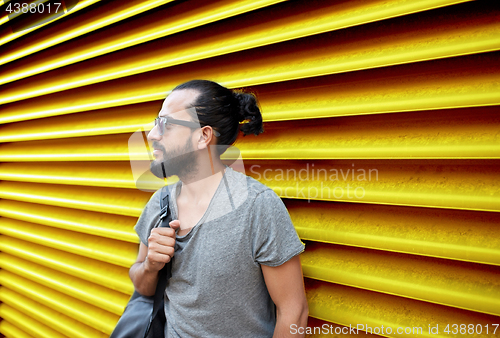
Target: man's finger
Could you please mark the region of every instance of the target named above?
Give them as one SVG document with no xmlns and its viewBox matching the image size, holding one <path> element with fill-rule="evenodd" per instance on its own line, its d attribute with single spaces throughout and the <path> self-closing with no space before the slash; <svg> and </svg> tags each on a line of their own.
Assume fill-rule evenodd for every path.
<svg viewBox="0 0 500 338">
<path fill-rule="evenodd" d="M 174 237 L 175 235 L 175 229 L 171 228 L 155 228 L 153 229 L 152 229 L 150 237 L 151 236 L 163 236 Z"/>
<path fill-rule="evenodd" d="M 155 236 L 151 236 L 148 241 L 148 246 L 151 248 L 155 248 L 158 246 L 174 247 L 175 245 L 175 240 L 176 239 L 171 236 L 161 236 L 157 235 Z"/>
<path fill-rule="evenodd" d="M 174 256 L 174 248 L 170 247 L 161 247 L 161 249 L 159 250 L 149 250 L 148 255 L 149 259 L 153 262 L 160 262 L 165 263 L 169 261 L 170 257 Z"/>
<path fill-rule="evenodd" d="M 172 229 L 177 230 L 179 227 L 180 229 L 180 221 L 178 220 L 174 220 L 169 223 L 169 224 Z"/>
</svg>

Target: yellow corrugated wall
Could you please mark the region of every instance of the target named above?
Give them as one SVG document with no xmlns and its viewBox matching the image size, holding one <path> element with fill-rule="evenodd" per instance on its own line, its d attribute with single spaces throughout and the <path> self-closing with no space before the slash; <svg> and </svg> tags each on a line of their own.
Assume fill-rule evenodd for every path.
<svg viewBox="0 0 500 338">
<path fill-rule="evenodd" d="M 138 241 L 132 227 L 151 193 L 136 189 L 129 162 L 128 140 L 132 132 L 153 120 L 170 88 L 194 77 L 214 80 L 232 88 L 244 88 L 256 93 L 262 105 L 266 132 L 258 137 L 248 136 L 236 142 L 245 160 L 246 172 L 281 194 L 307 250 L 301 256 L 314 336 L 355 336 L 350 325 L 382 337 L 500 337 L 500 156 L 500 5 L 494 1 L 418 0 L 294 1 L 267 0 L 213 1 L 82 1 L 55 21 L 28 30 L 12 32 L 10 26 L 28 19 L 29 12 L 11 20 L 0 18 L 0 313 L 0 332 L 7 337 L 108 337 L 133 290 L 127 271 L 136 258 Z"/>
</svg>

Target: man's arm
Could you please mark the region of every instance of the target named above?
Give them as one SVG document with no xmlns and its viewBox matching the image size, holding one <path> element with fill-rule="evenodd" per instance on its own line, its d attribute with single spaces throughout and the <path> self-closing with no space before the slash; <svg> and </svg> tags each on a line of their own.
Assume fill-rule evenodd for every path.
<svg viewBox="0 0 500 338">
<path fill-rule="evenodd" d="M 145 296 L 154 296 L 158 279 L 158 272 L 162 269 L 164 265 L 170 261 L 174 254 L 175 238 L 175 231 L 180 225 L 179 220 L 170 222 L 170 228 L 156 228 L 152 229 L 148 242 L 148 246 L 141 242 L 138 255 L 136 262 L 132 265 L 129 271 L 129 275 L 134 285 L 136 291 Z"/>
<path fill-rule="evenodd" d="M 296 256 L 291 259 L 280 266 L 272 267 L 261 265 L 263 274 L 268 291 L 277 309 L 277 320 L 273 338 L 299 337 L 291 333 L 291 325 L 295 324 L 299 327 L 307 327 L 308 311 L 308 306 L 305 293 L 302 270 L 299 256 Z"/>
</svg>

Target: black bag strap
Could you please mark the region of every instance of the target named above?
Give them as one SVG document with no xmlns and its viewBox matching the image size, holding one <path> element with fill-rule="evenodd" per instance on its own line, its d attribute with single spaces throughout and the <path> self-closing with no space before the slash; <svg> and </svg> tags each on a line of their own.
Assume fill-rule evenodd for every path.
<svg viewBox="0 0 500 338">
<path fill-rule="evenodd" d="M 163 298 L 167 282 L 171 275 L 171 270 L 172 260 L 166 264 L 159 272 L 159 279 L 155 290 L 153 310 L 150 319 L 150 321 L 146 329 L 144 337 L 146 338 L 148 336 L 153 320 L 156 316 L 163 305 Z M 169 190 L 167 186 L 164 186 L 161 191 L 160 198 L 160 205 L 161 209 L 160 216 L 161 222 L 160 227 L 169 227 L 169 224 L 172 220 L 172 218 L 169 206 Z"/>
<path fill-rule="evenodd" d="M 170 227 L 169 223 L 172 221 L 172 217 L 169 205 L 169 190 L 168 186 L 164 186 L 161 191 L 160 200 L 160 208 L 161 206 L 160 216 L 161 222 L 160 227 Z M 172 260 L 165 265 L 160 272 L 166 278 L 160 279 L 156 290 L 155 297 L 158 292 L 158 287 L 161 283 L 165 284 L 159 289 L 162 291 L 162 296 L 166 286 L 166 282 L 171 276 L 171 270 Z"/>
</svg>

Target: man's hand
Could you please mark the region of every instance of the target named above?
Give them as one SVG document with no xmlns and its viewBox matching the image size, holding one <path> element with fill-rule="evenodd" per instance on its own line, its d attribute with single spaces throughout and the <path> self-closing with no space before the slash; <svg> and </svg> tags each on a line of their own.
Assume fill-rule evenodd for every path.
<svg viewBox="0 0 500 338">
<path fill-rule="evenodd" d="M 175 231 L 180 228 L 180 223 L 177 219 L 169 223 L 170 228 L 156 228 L 152 229 L 148 242 L 148 247 L 144 243 L 140 243 L 139 252 L 137 259 L 130 269 L 129 274 L 136 290 L 143 295 L 148 296 L 154 295 L 158 279 L 158 273 L 163 267 L 167 263 L 171 260 L 174 255 L 175 245 Z"/>
<path fill-rule="evenodd" d="M 144 269 L 149 272 L 157 272 L 163 268 L 166 263 L 170 262 L 174 255 L 176 230 L 181 226 L 179 220 L 175 220 L 169 223 L 170 228 L 161 228 L 161 227 L 152 229 L 150 236 L 148 239 L 148 248 L 147 255 L 144 260 Z"/>
</svg>

